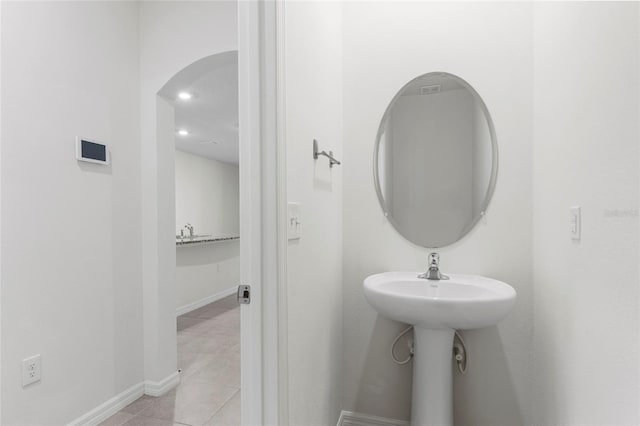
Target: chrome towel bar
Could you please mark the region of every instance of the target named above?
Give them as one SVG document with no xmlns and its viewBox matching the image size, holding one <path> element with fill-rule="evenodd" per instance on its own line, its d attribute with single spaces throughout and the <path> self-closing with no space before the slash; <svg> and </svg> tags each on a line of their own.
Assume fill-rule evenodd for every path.
<svg viewBox="0 0 640 426">
<path fill-rule="evenodd" d="M 333 152 L 331 151 L 328 153 L 323 150 L 323 151 L 319 152 L 318 143 L 314 138 L 313 143 L 313 158 L 317 160 L 320 155 L 324 156 L 328 158 L 330 167 L 333 167 L 334 164 L 340 165 L 342 163 L 333 157 Z"/>
</svg>

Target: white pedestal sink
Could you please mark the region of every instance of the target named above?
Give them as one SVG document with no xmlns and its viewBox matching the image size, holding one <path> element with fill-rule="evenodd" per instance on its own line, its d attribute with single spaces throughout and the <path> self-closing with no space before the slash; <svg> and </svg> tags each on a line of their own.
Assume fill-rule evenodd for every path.
<svg viewBox="0 0 640 426">
<path fill-rule="evenodd" d="M 453 426 L 452 387 L 452 347 L 455 330 L 480 328 L 496 324 L 508 314 L 515 303 L 516 293 L 512 287 L 503 282 L 479 276 L 467 275 L 450 275 L 450 280 L 428 280 L 417 277 L 421 272 L 389 272 L 369 276 L 364 281 L 364 292 L 367 300 L 382 316 L 414 326 L 415 352 L 413 361 L 412 426 Z"/>
</svg>

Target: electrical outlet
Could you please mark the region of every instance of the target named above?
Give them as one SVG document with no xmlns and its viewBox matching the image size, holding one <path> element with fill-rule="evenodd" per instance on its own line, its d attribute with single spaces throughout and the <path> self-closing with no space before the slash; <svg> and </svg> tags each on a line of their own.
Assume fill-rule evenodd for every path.
<svg viewBox="0 0 640 426">
<path fill-rule="evenodd" d="M 22 360 L 22 383 L 23 387 L 39 381 L 41 380 L 41 358 L 40 354 L 33 356 Z"/>
</svg>

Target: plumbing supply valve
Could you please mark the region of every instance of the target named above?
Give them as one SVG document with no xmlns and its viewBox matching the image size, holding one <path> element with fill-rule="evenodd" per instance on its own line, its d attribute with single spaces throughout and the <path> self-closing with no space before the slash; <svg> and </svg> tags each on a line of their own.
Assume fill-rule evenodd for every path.
<svg viewBox="0 0 640 426">
<path fill-rule="evenodd" d="M 462 374 L 466 373 L 467 365 L 467 352 L 465 344 L 460 333 L 457 330 L 454 337 L 453 352 L 454 361 L 456 361 L 459 372 Z"/>
</svg>

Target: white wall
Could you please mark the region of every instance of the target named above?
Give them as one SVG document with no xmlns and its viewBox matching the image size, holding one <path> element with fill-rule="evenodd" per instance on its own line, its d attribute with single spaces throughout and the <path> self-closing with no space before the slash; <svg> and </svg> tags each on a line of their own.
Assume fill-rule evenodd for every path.
<svg viewBox="0 0 640 426">
<path fill-rule="evenodd" d="M 333 150 L 336 157 L 342 161 L 341 8 L 340 3 L 320 2 L 288 2 L 285 7 L 286 67 L 286 100 L 287 188 L 289 201 L 300 202 L 302 228 L 300 241 L 290 241 L 288 248 L 288 288 L 289 352 L 288 356 L 290 425 L 336 425 L 341 406 L 342 378 L 342 175 L 344 166 L 329 167 L 327 159 L 321 158 L 315 161 L 312 156 L 312 139 L 318 139 L 321 149 Z"/>
<path fill-rule="evenodd" d="M 204 56 L 236 49 L 236 2 L 2 2 L 2 105 L 12 105 L 2 110 L 2 291 L 2 424 L 65 424 L 142 380 L 159 381 L 176 371 L 175 325 L 174 155 L 172 109 L 156 99 L 156 92 L 179 70 Z M 74 138 L 77 134 L 109 142 L 114 162 L 108 167 L 76 163 L 74 156 Z M 36 353 L 42 354 L 43 382 L 22 390 L 20 376 L 20 360 Z"/>
<path fill-rule="evenodd" d="M 239 232 L 239 183 L 238 166 L 175 150 L 176 220 L 176 235 L 180 235 L 180 231 L 187 222 L 194 226 L 194 232 L 199 235 L 230 236 L 237 236 Z"/>
<path fill-rule="evenodd" d="M 379 123 L 388 103 L 404 84 L 415 77 L 431 71 L 446 71 L 459 76 L 471 84 L 485 101 L 495 123 L 500 153 L 500 170 L 495 194 L 486 219 L 462 241 L 440 250 L 442 271 L 479 274 L 502 280 L 512 285 L 518 292 L 518 301 L 512 313 L 496 327 L 463 333 L 470 352 L 469 371 L 465 376 L 454 375 L 456 425 L 518 425 L 526 422 L 531 395 L 532 333 L 531 233 L 532 219 L 531 191 L 532 51 L 532 12 L 530 3 L 442 3 L 354 2 L 344 4 L 343 28 L 344 102 L 344 246 L 344 401 L 344 409 L 407 420 L 410 414 L 411 366 L 396 366 L 389 357 L 389 345 L 404 326 L 377 315 L 364 299 L 361 281 L 370 274 L 393 270 L 425 270 L 428 251 L 406 241 L 386 222 L 375 195 L 372 172 L 373 148 Z"/>
<path fill-rule="evenodd" d="M 1 155 L 2 147 L 2 139 L 1 130 L 0 131 L 0 379 L 1 381 L 3 367 L 2 366 L 2 329 L 3 331 L 2 324 L 2 287 L 2 246 L 1 242 L 2 238 L 2 225 L 1 227 L 2 219 L 2 172 L 1 174 L 2 166 L 2 153 Z M 3 117 L 2 112 L 2 65 L 1 53 L 0 54 L 0 130 L 2 127 L 2 121 Z M 3 36 L 1 29 L 2 25 L 2 14 L 3 8 L 0 4 L 0 52 L 1 52 Z M 2 420 L 2 387 L 0 384 L 0 424 Z"/>
<path fill-rule="evenodd" d="M 175 150 L 176 219 L 176 234 L 187 222 L 195 226 L 195 234 L 221 236 L 239 236 L 239 183 L 238 166 Z M 180 309 L 235 287 L 240 282 L 239 245 L 238 241 L 222 241 L 222 242 L 180 246 L 176 247 L 176 307 Z"/>
<path fill-rule="evenodd" d="M 535 100 L 534 143 L 535 375 L 535 424 L 592 425 L 640 425 L 638 410 L 639 391 L 638 256 L 638 180 L 640 77 L 639 3 L 535 4 L 534 27 Z M 574 243 L 569 236 L 569 207 L 582 205 L 582 240 Z"/>
<path fill-rule="evenodd" d="M 65 424 L 143 379 L 140 205 L 140 154 L 138 142 L 138 88 L 137 5 L 129 2 L 2 2 L 2 179 L 2 379 L 2 425 Z M 108 167 L 77 162 L 74 155 L 76 134 L 110 143 L 113 163 Z M 42 381 L 23 389 L 21 385 L 21 359 L 36 354 L 42 354 Z"/>
<path fill-rule="evenodd" d="M 188 1 L 139 2 L 140 72 L 140 124 L 142 151 L 142 192 L 143 290 L 145 334 L 145 376 L 148 380 L 159 381 L 176 372 L 175 278 L 176 274 L 174 186 L 174 143 L 168 141 L 167 131 L 156 127 L 163 124 L 157 119 L 168 116 L 156 94 L 177 72 L 201 58 L 218 53 L 237 49 L 237 3 L 233 1 L 192 2 Z"/>
</svg>

